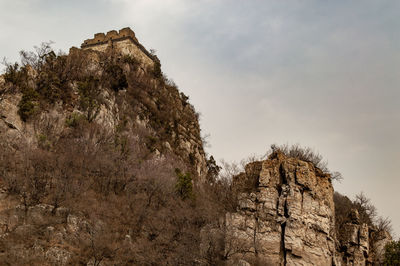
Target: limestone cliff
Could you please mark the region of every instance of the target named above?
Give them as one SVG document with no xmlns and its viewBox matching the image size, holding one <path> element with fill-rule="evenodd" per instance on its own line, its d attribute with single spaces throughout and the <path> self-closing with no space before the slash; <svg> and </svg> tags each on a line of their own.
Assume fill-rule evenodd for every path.
<svg viewBox="0 0 400 266">
<path fill-rule="evenodd" d="M 245 168 L 245 172 L 234 177 L 233 187 L 237 194 L 237 211 L 226 213 L 216 226 L 209 225 L 202 230 L 202 248 L 203 257 L 207 258 L 211 253 L 219 253 L 229 265 L 376 265 L 382 263 L 383 247 L 390 239 L 385 233 L 378 241 L 374 240 L 374 230 L 359 222 L 358 214 L 341 228 L 340 240 L 336 234 L 335 221 L 335 209 L 333 197 L 333 189 L 329 174 L 324 173 L 310 162 L 287 156 L 279 150 L 272 153 L 267 160 L 249 163 Z M 210 264 L 205 259 L 204 264 Z"/>
<path fill-rule="evenodd" d="M 224 252 L 228 259 L 228 265 L 235 265 L 246 264 L 257 265 L 328 265 L 332 263 L 335 251 L 333 189 L 329 178 L 317 169 L 310 163 L 287 157 L 280 153 L 276 153 L 266 161 L 252 163 L 246 166 L 246 172 L 234 178 L 234 186 L 239 190 L 238 207 L 237 213 L 226 213 L 224 224 L 224 239 L 225 245 Z"/>
<path fill-rule="evenodd" d="M 385 245 L 392 240 L 390 235 L 387 231 L 378 230 L 372 226 L 368 226 L 367 224 L 360 221 L 359 212 L 353 208 L 349 214 L 349 220 L 344 225 L 337 237 L 337 248 L 338 252 L 337 257 L 337 265 L 383 265 Z"/>
</svg>

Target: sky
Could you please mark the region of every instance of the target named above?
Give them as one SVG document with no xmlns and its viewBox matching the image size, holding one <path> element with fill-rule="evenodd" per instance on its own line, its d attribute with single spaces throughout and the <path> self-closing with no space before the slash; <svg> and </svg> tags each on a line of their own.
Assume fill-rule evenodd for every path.
<svg viewBox="0 0 400 266">
<path fill-rule="evenodd" d="M 313 148 L 326 159 L 331 170 L 341 172 L 345 180 L 334 184 L 335 190 L 352 198 L 363 191 L 377 208 L 380 215 L 391 218 L 396 235 L 400 237 L 400 175 L 397 166 L 400 162 L 400 1 L 394 0 L 317 1 L 309 0 L 276 1 L 202 0 L 67 0 L 0 0 L 0 56 L 15 62 L 20 50 L 32 50 L 33 46 L 45 41 L 54 41 L 53 47 L 67 52 L 71 46 L 79 47 L 84 39 L 92 38 L 94 33 L 131 26 L 139 40 L 147 49 L 154 48 L 161 60 L 163 72 L 176 83 L 201 115 L 202 132 L 209 144 L 206 151 L 218 160 L 237 161 L 254 154 L 259 155 L 265 154 L 271 144 L 299 144 Z"/>
</svg>

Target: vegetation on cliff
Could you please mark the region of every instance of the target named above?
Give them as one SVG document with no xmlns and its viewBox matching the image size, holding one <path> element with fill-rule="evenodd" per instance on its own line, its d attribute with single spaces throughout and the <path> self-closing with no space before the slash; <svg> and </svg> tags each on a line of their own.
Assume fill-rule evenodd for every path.
<svg viewBox="0 0 400 266">
<path fill-rule="evenodd" d="M 193 189 L 199 182 L 203 151 L 197 114 L 185 95 L 179 91 L 174 83 L 163 76 L 160 63 L 156 64 L 155 69 L 147 69 L 134 57 L 113 52 L 105 53 L 72 49 L 69 55 L 56 55 L 48 44 L 44 44 L 33 53 L 21 52 L 22 62 L 18 64 L 8 64 L 5 75 L 4 102 L 8 104 L 19 95 L 18 114 L 25 128 L 2 128 L 1 135 L 2 139 L 17 132 L 28 138 L 1 142 L 0 166 L 1 186 L 4 190 L 5 202 L 11 202 L 7 208 L 0 206 L 0 217 L 5 227 L 1 229 L 0 248 L 0 261 L 10 264 L 45 264 L 52 261 L 48 252 L 57 248 L 55 262 L 58 257 L 69 264 L 106 263 L 118 264 L 155 265 L 162 261 L 169 265 L 192 264 L 199 258 L 198 247 L 201 228 L 206 224 L 216 220 L 225 207 L 217 200 L 222 194 L 216 192 L 216 186 Z M 4 112 L 4 118 L 9 124 L 19 122 L 9 114 Z M 38 248 L 43 252 L 34 252 Z"/>
<path fill-rule="evenodd" d="M 388 266 L 391 265 L 400 265 L 400 241 L 394 241 L 389 243 L 388 243 L 385 248 L 385 256 L 384 265 Z"/>
<path fill-rule="evenodd" d="M 1 117 L 5 124 L 1 132 L 0 177 L 2 202 L 0 206 L 0 260 L 8 265 L 57 263 L 72 264 L 155 265 L 159 263 L 177 265 L 192 265 L 202 261 L 218 264 L 227 262 L 234 247 L 227 248 L 231 243 L 219 243 L 219 251 L 212 249 L 202 254 L 199 250 L 205 227 L 217 224 L 225 213 L 234 213 L 242 208 L 247 210 L 247 206 L 239 206 L 244 194 L 259 192 L 260 173 L 262 162 L 253 158 L 246 161 L 245 170 L 235 165 L 225 165 L 223 172 L 212 156 L 206 160 L 200 133 L 197 114 L 185 95 L 162 72 L 160 62 L 153 52 L 154 65 L 150 68 L 143 65 L 136 57 L 112 51 L 100 52 L 71 49 L 69 55 L 54 53 L 49 43 L 45 43 L 33 52 L 21 52 L 21 63 L 6 64 L 5 83 L 0 92 L 0 104 L 3 99 L 18 99 L 17 112 L 23 127 L 17 128 L 4 112 Z M 351 219 L 352 210 L 357 209 L 362 223 L 382 231 L 389 229 L 388 220 L 376 219 L 376 210 L 365 197 L 360 196 L 354 201 L 335 193 L 336 233 L 340 242 L 342 229 Z M 319 154 L 302 146 L 273 145 L 267 159 L 275 161 L 280 153 L 289 158 L 293 167 L 297 162 L 331 186 L 331 181 L 342 178 L 339 173 L 330 171 Z M 289 167 L 277 185 L 276 190 L 281 194 L 284 176 L 290 175 Z M 284 219 L 289 218 L 286 204 L 281 209 Z M 387 246 L 388 253 L 396 253 L 396 246 Z M 282 219 L 279 229 L 284 230 L 286 223 Z M 295 183 L 304 190 L 309 188 Z"/>
<path fill-rule="evenodd" d="M 61 105 L 65 111 L 73 110 L 83 115 L 89 124 L 98 118 L 101 108 L 113 109 L 110 102 L 111 98 L 118 107 L 119 124 L 114 130 L 123 131 L 127 126 L 128 121 L 137 119 L 150 122 L 148 136 L 150 149 L 166 149 L 161 144 L 167 141 L 174 151 L 178 150 L 181 145 L 179 136 L 183 134 L 196 141 L 196 150 L 204 156 L 198 123 L 198 115 L 184 94 L 180 92 L 174 82 L 168 79 L 162 74 L 160 61 L 153 55 L 156 63 L 153 69 L 147 69 L 132 55 L 122 55 L 112 50 L 106 53 L 74 49 L 67 55 L 54 53 L 49 43 L 43 43 L 40 47 L 36 47 L 34 52 L 21 51 L 21 63 L 10 64 L 6 62 L 6 71 L 4 75 L 7 91 L 19 92 L 22 96 L 18 106 L 18 113 L 23 122 L 32 122 L 40 119 L 41 113 L 49 111 L 57 105 Z M 185 159 L 194 167 L 196 163 L 195 154 L 189 153 Z M 73 124 L 77 114 L 70 112 L 67 123 Z M 190 134 L 181 130 L 191 129 Z"/>
</svg>

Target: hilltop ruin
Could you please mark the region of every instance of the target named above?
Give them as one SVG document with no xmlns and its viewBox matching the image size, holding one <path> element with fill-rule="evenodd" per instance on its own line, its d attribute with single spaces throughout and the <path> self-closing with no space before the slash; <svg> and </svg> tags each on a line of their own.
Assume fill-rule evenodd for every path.
<svg viewBox="0 0 400 266">
<path fill-rule="evenodd" d="M 92 39 L 86 39 L 81 45 L 81 49 L 89 49 L 97 51 L 104 52 L 110 49 L 116 49 L 121 53 L 130 55 L 141 61 L 145 65 L 149 66 L 153 66 L 155 60 L 153 55 L 145 49 L 143 45 L 141 45 L 136 37 L 134 32 L 128 27 L 126 27 L 118 31 L 114 30 L 108 31 L 106 34 L 102 33 L 96 33 Z"/>
</svg>

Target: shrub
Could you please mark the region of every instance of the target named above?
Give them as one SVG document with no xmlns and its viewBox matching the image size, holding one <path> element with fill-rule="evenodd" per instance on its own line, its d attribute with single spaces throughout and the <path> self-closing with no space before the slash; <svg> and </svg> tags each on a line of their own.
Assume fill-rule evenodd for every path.
<svg viewBox="0 0 400 266">
<path fill-rule="evenodd" d="M 190 164 L 193 166 L 194 166 L 196 162 L 196 158 L 194 154 L 192 153 L 190 153 L 188 157 L 189 159 Z"/>
<path fill-rule="evenodd" d="M 23 51 L 25 50 L 20 51 L 21 61 L 22 65 L 25 66 L 29 65 L 34 68 L 37 72 L 40 72 L 41 68 L 48 63 L 49 56 L 51 58 L 55 58 L 56 56 L 51 46 L 53 42 L 49 41 L 50 42 L 42 42 L 40 46 L 34 46 L 34 51 Z"/>
<path fill-rule="evenodd" d="M 165 75 L 163 75 L 164 84 L 167 86 L 177 89 L 178 89 L 178 87 L 176 83 L 175 84 L 174 80 L 169 78 Z"/>
<path fill-rule="evenodd" d="M 50 103 L 54 103 L 62 98 L 63 90 L 63 85 L 60 79 L 58 71 L 56 71 L 47 65 L 44 65 L 42 69 L 36 80 L 37 90 L 43 100 Z M 50 60 L 49 63 L 50 65 Z"/>
<path fill-rule="evenodd" d="M 37 138 L 38 140 L 38 146 L 43 149 L 46 150 L 50 150 L 50 149 L 52 145 L 51 141 L 48 138 L 45 134 L 38 134 Z"/>
<path fill-rule="evenodd" d="M 161 68 L 161 63 L 159 59 L 155 53 L 157 52 L 151 48 L 150 52 L 152 56 L 154 64 L 153 66 L 152 73 L 155 78 L 161 78 L 163 75 Z"/>
<path fill-rule="evenodd" d="M 209 159 L 206 160 L 207 168 L 207 180 L 212 183 L 214 183 L 217 179 L 221 168 L 216 162 L 213 156 L 210 156 Z M 203 142 L 204 144 L 204 141 Z"/>
<path fill-rule="evenodd" d="M 183 106 L 186 106 L 188 103 L 189 97 L 187 96 L 182 92 L 181 91 L 180 96 L 182 100 Z"/>
<path fill-rule="evenodd" d="M 21 71 L 18 63 L 10 64 L 6 62 L 4 63 L 6 66 L 6 72 L 5 70 L 4 77 L 5 81 L 11 83 L 15 85 L 19 85 L 21 83 L 22 79 L 23 72 Z"/>
<path fill-rule="evenodd" d="M 320 169 L 324 174 L 330 174 L 331 180 L 335 180 L 339 181 L 343 179 L 342 175 L 338 172 L 333 172 L 329 170 L 327 166 L 327 162 L 323 160 L 323 157 L 312 149 L 308 147 L 303 147 L 298 144 L 292 145 L 290 146 L 286 144 L 280 146 L 273 144 L 271 147 L 272 153 L 279 150 L 287 156 L 290 157 L 305 161 L 310 162 L 316 167 Z"/>
<path fill-rule="evenodd" d="M 139 65 L 139 61 L 134 57 L 130 55 L 124 55 L 122 58 L 122 62 L 130 65 L 135 66 Z"/>
<path fill-rule="evenodd" d="M 86 120 L 85 116 L 79 113 L 75 113 L 77 112 L 70 114 L 69 117 L 67 117 L 65 122 L 66 126 L 70 127 L 75 128 L 79 125 L 80 122 Z"/>
<path fill-rule="evenodd" d="M 21 119 L 25 122 L 35 113 L 37 104 L 36 101 L 37 101 L 39 96 L 35 90 L 34 89 L 26 88 L 27 89 L 23 90 L 23 94 L 21 99 L 18 105 L 18 113 Z"/>
<path fill-rule="evenodd" d="M 177 176 L 177 182 L 175 187 L 177 193 L 181 198 L 183 200 L 189 199 L 193 199 L 194 194 L 193 193 L 193 188 L 192 179 L 190 173 L 185 173 L 187 174 L 182 173 L 180 169 L 175 169 L 175 172 Z"/>
<path fill-rule="evenodd" d="M 372 223 L 376 220 L 377 214 L 376 207 L 372 204 L 370 199 L 366 197 L 364 193 L 362 192 L 358 194 L 357 193 L 355 201 L 353 201 L 354 208 L 358 211 L 360 218 L 360 222 L 368 224 L 370 226 L 374 224 Z"/>
<path fill-rule="evenodd" d="M 99 80 L 93 76 L 89 76 L 82 81 L 78 83 L 78 89 L 80 93 L 80 106 L 85 113 L 86 111 L 86 117 L 89 122 L 92 122 L 98 114 L 100 110 L 100 95 Z"/>
<path fill-rule="evenodd" d="M 159 139 L 157 137 L 149 135 L 149 136 L 146 137 L 146 141 L 145 143 L 147 148 L 152 152 L 154 152 L 156 149 L 157 144 L 159 141 Z"/>
<path fill-rule="evenodd" d="M 5 81 L 11 83 L 22 92 L 23 96 L 19 104 L 19 115 L 24 122 L 34 113 L 41 110 L 46 103 L 54 103 L 60 99 L 64 102 L 70 98 L 70 92 L 68 89 L 68 74 L 66 68 L 66 56 L 57 56 L 51 49 L 50 43 L 44 43 L 39 47 L 35 47 L 35 52 L 23 51 L 20 52 L 21 58 L 21 63 L 8 64 L 5 60 L 3 64 L 6 66 Z"/>
<path fill-rule="evenodd" d="M 38 141 L 41 142 L 45 142 L 47 140 L 47 136 L 43 134 L 39 134 L 38 137 Z"/>
<path fill-rule="evenodd" d="M 128 84 L 127 79 L 124 73 L 122 68 L 118 65 L 114 64 L 107 67 L 106 71 L 107 75 L 107 79 L 109 80 L 111 89 L 117 92 L 118 91 L 124 89 L 128 87 Z"/>
<path fill-rule="evenodd" d="M 400 240 L 398 241 L 393 241 L 389 243 L 385 246 L 384 265 L 400 265 Z"/>
<path fill-rule="evenodd" d="M 154 63 L 153 73 L 154 77 L 159 78 L 161 78 L 162 77 L 161 64 L 159 60 L 156 60 Z"/>
</svg>

